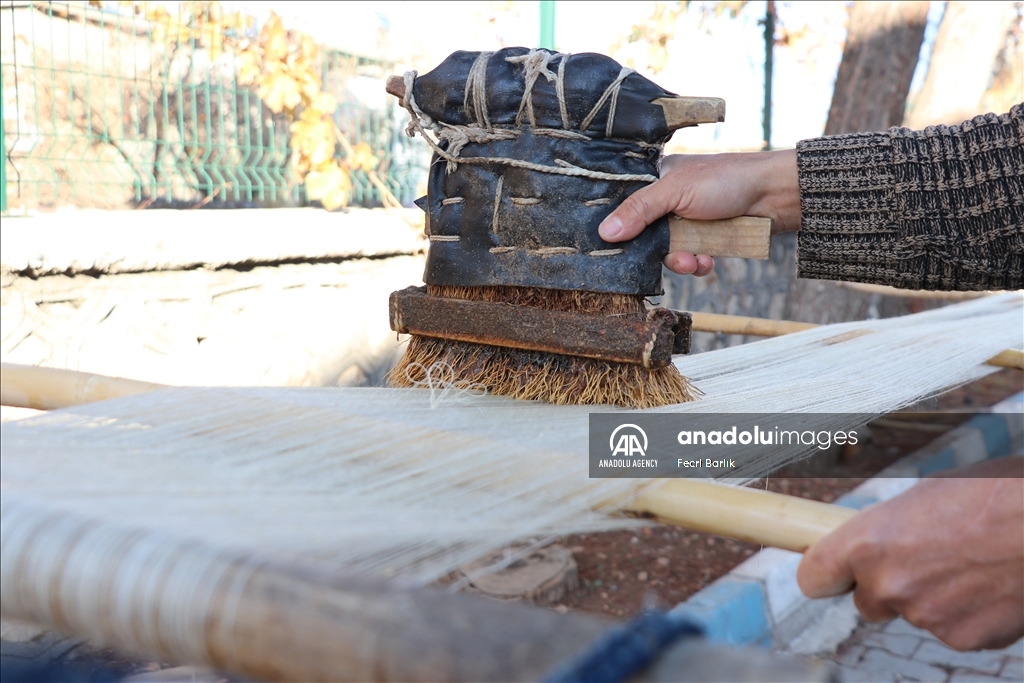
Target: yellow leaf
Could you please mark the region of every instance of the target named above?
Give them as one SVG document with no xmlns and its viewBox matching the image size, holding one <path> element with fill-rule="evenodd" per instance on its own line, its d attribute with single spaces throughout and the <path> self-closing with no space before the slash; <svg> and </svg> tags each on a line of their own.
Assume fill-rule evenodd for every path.
<svg viewBox="0 0 1024 683">
<path fill-rule="evenodd" d="M 336 164 L 331 164 L 309 172 L 305 177 L 305 185 L 309 199 L 320 200 L 326 208 L 331 209 L 346 205 L 351 188 L 351 182 L 347 172 Z"/>
<path fill-rule="evenodd" d="M 289 48 L 288 45 L 287 33 L 283 25 L 279 16 L 275 13 L 271 12 L 271 16 L 264 25 L 261 31 L 261 36 L 264 49 L 264 57 L 267 62 L 280 62 L 287 56 Z"/>
<path fill-rule="evenodd" d="M 292 148 L 307 159 L 313 167 L 318 167 L 332 160 L 334 156 L 335 144 L 332 122 L 318 118 L 308 116 L 309 110 L 305 110 L 299 121 L 292 123 L 290 129 L 292 134 L 291 141 Z"/>
<path fill-rule="evenodd" d="M 248 85 L 256 81 L 260 74 L 261 70 L 256 54 L 253 51 L 247 50 L 238 54 L 236 61 L 238 83 L 244 85 Z"/>
<path fill-rule="evenodd" d="M 321 94 L 321 85 L 320 80 L 308 67 L 296 75 L 299 82 L 302 95 L 307 105 L 315 101 L 316 97 Z"/>
<path fill-rule="evenodd" d="M 307 34 L 301 34 L 299 45 L 299 54 L 301 59 L 308 63 L 314 63 L 318 61 L 319 53 L 319 48 L 315 41 Z"/>
<path fill-rule="evenodd" d="M 368 172 L 374 170 L 379 163 L 379 159 L 373 155 L 372 149 L 367 142 L 361 142 L 354 146 L 352 156 L 347 160 L 351 168 L 358 169 Z"/>
<path fill-rule="evenodd" d="M 296 81 L 286 74 L 280 73 L 273 73 L 264 80 L 258 91 L 258 95 L 274 113 L 279 113 L 285 109 L 293 109 L 302 101 Z"/>
<path fill-rule="evenodd" d="M 337 108 L 338 103 L 335 97 L 329 93 L 319 92 L 313 97 L 309 108 L 323 115 L 332 115 Z"/>
<path fill-rule="evenodd" d="M 331 211 L 347 206 L 350 193 L 339 190 L 334 190 L 321 198 L 321 202 L 326 210 Z"/>
</svg>

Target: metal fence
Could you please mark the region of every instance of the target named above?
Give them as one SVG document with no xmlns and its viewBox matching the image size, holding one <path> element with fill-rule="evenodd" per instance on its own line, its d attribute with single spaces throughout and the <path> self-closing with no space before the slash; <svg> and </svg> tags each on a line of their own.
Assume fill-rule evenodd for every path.
<svg viewBox="0 0 1024 683">
<path fill-rule="evenodd" d="M 135 14 L 131 7 L 99 8 L 83 3 L 6 1 L 0 4 L 0 41 L 3 95 L 4 187 L 9 207 L 41 208 L 69 205 L 98 208 L 223 206 L 246 207 L 298 206 L 309 202 L 289 166 L 289 117 L 274 113 L 258 98 L 255 88 L 239 84 L 235 53 L 211 50 L 188 37 L 168 38 L 155 23 Z M 367 142 L 380 162 L 376 174 L 403 204 L 410 205 L 425 174 L 427 151 L 420 141 L 404 136 L 404 112 L 384 92 L 385 79 L 395 66 L 391 62 L 321 49 L 321 75 L 325 90 L 340 101 L 334 117 L 351 143 Z M 352 204 L 378 207 L 382 201 L 379 188 L 361 171 L 352 172 Z M 259 29 L 256 17 L 247 17 L 243 27 L 232 29 L 255 36 Z"/>
</svg>

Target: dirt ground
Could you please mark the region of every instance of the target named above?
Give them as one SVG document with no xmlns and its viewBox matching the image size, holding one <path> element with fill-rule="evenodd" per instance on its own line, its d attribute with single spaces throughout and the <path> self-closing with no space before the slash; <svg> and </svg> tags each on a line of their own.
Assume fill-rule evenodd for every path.
<svg viewBox="0 0 1024 683">
<path fill-rule="evenodd" d="M 578 566 L 579 586 L 554 607 L 559 611 L 577 610 L 615 618 L 627 618 L 646 606 L 670 607 L 684 600 L 727 572 L 758 550 L 759 546 L 714 535 L 691 532 L 668 526 L 660 525 L 640 530 L 593 533 L 566 537 L 560 542 L 571 550 Z M 783 470 L 767 482 L 767 490 L 830 503 L 887 466 L 928 443 L 971 416 L 976 410 L 988 407 L 1024 389 L 1024 374 L 1019 370 L 1005 369 L 916 406 L 912 410 L 931 413 L 926 420 L 892 419 L 873 424 L 871 442 L 857 450 L 847 449 L 829 472 L 844 476 L 821 478 L 783 476 L 797 472 Z M 750 485 L 764 489 L 765 480 Z"/>
</svg>

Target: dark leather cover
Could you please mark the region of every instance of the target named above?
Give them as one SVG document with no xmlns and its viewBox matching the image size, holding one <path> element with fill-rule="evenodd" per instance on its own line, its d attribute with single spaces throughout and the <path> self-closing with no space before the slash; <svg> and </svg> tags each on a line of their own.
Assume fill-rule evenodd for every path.
<svg viewBox="0 0 1024 683">
<path fill-rule="evenodd" d="M 435 154 L 431 163 L 426 208 L 431 236 L 459 237 L 459 241 L 431 241 L 424 280 L 427 284 L 466 286 L 506 285 L 647 295 L 661 295 L 661 264 L 669 245 L 668 223 L 662 218 L 629 243 L 605 243 L 596 232 L 601 221 L 630 194 L 644 186 L 646 181 L 613 181 L 552 174 L 500 164 L 460 164 L 451 172 L 446 161 Z M 669 136 L 662 108 L 650 101 L 671 94 L 634 72 L 624 79 L 619 93 L 611 139 L 604 136 L 610 105 L 607 101 L 584 133 L 589 140 L 562 139 L 533 134 L 524 115 L 518 138 L 465 144 L 458 157 L 504 157 L 557 167 L 556 160 L 605 173 L 657 176 L 658 148 Z M 442 124 L 476 126 L 465 112 L 466 78 L 479 53 L 457 51 L 431 72 L 416 78 L 413 91 L 418 108 Z M 609 57 L 593 54 L 571 55 L 566 63 L 564 86 L 570 130 L 576 131 L 611 82 L 617 78 L 622 67 Z M 489 118 L 495 128 L 514 128 L 524 89 L 524 67 L 505 58 L 528 54 L 527 48 L 509 48 L 494 53 L 488 63 L 486 83 Z M 538 128 L 563 129 L 554 83 L 541 76 L 533 87 L 533 107 Z M 547 68 L 556 72 L 561 55 L 553 58 Z M 600 254 L 615 249 L 622 253 Z"/>
</svg>

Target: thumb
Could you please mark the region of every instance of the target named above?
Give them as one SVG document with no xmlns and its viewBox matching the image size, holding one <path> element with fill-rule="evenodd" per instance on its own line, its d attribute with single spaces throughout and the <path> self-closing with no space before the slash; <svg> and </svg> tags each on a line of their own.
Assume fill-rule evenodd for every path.
<svg viewBox="0 0 1024 683">
<path fill-rule="evenodd" d="M 599 227 L 599 234 L 605 241 L 616 242 L 632 239 L 642 232 L 644 228 L 671 211 L 679 201 L 678 192 L 669 178 L 662 178 L 630 195 L 610 214 L 606 217 Z"/>
</svg>

